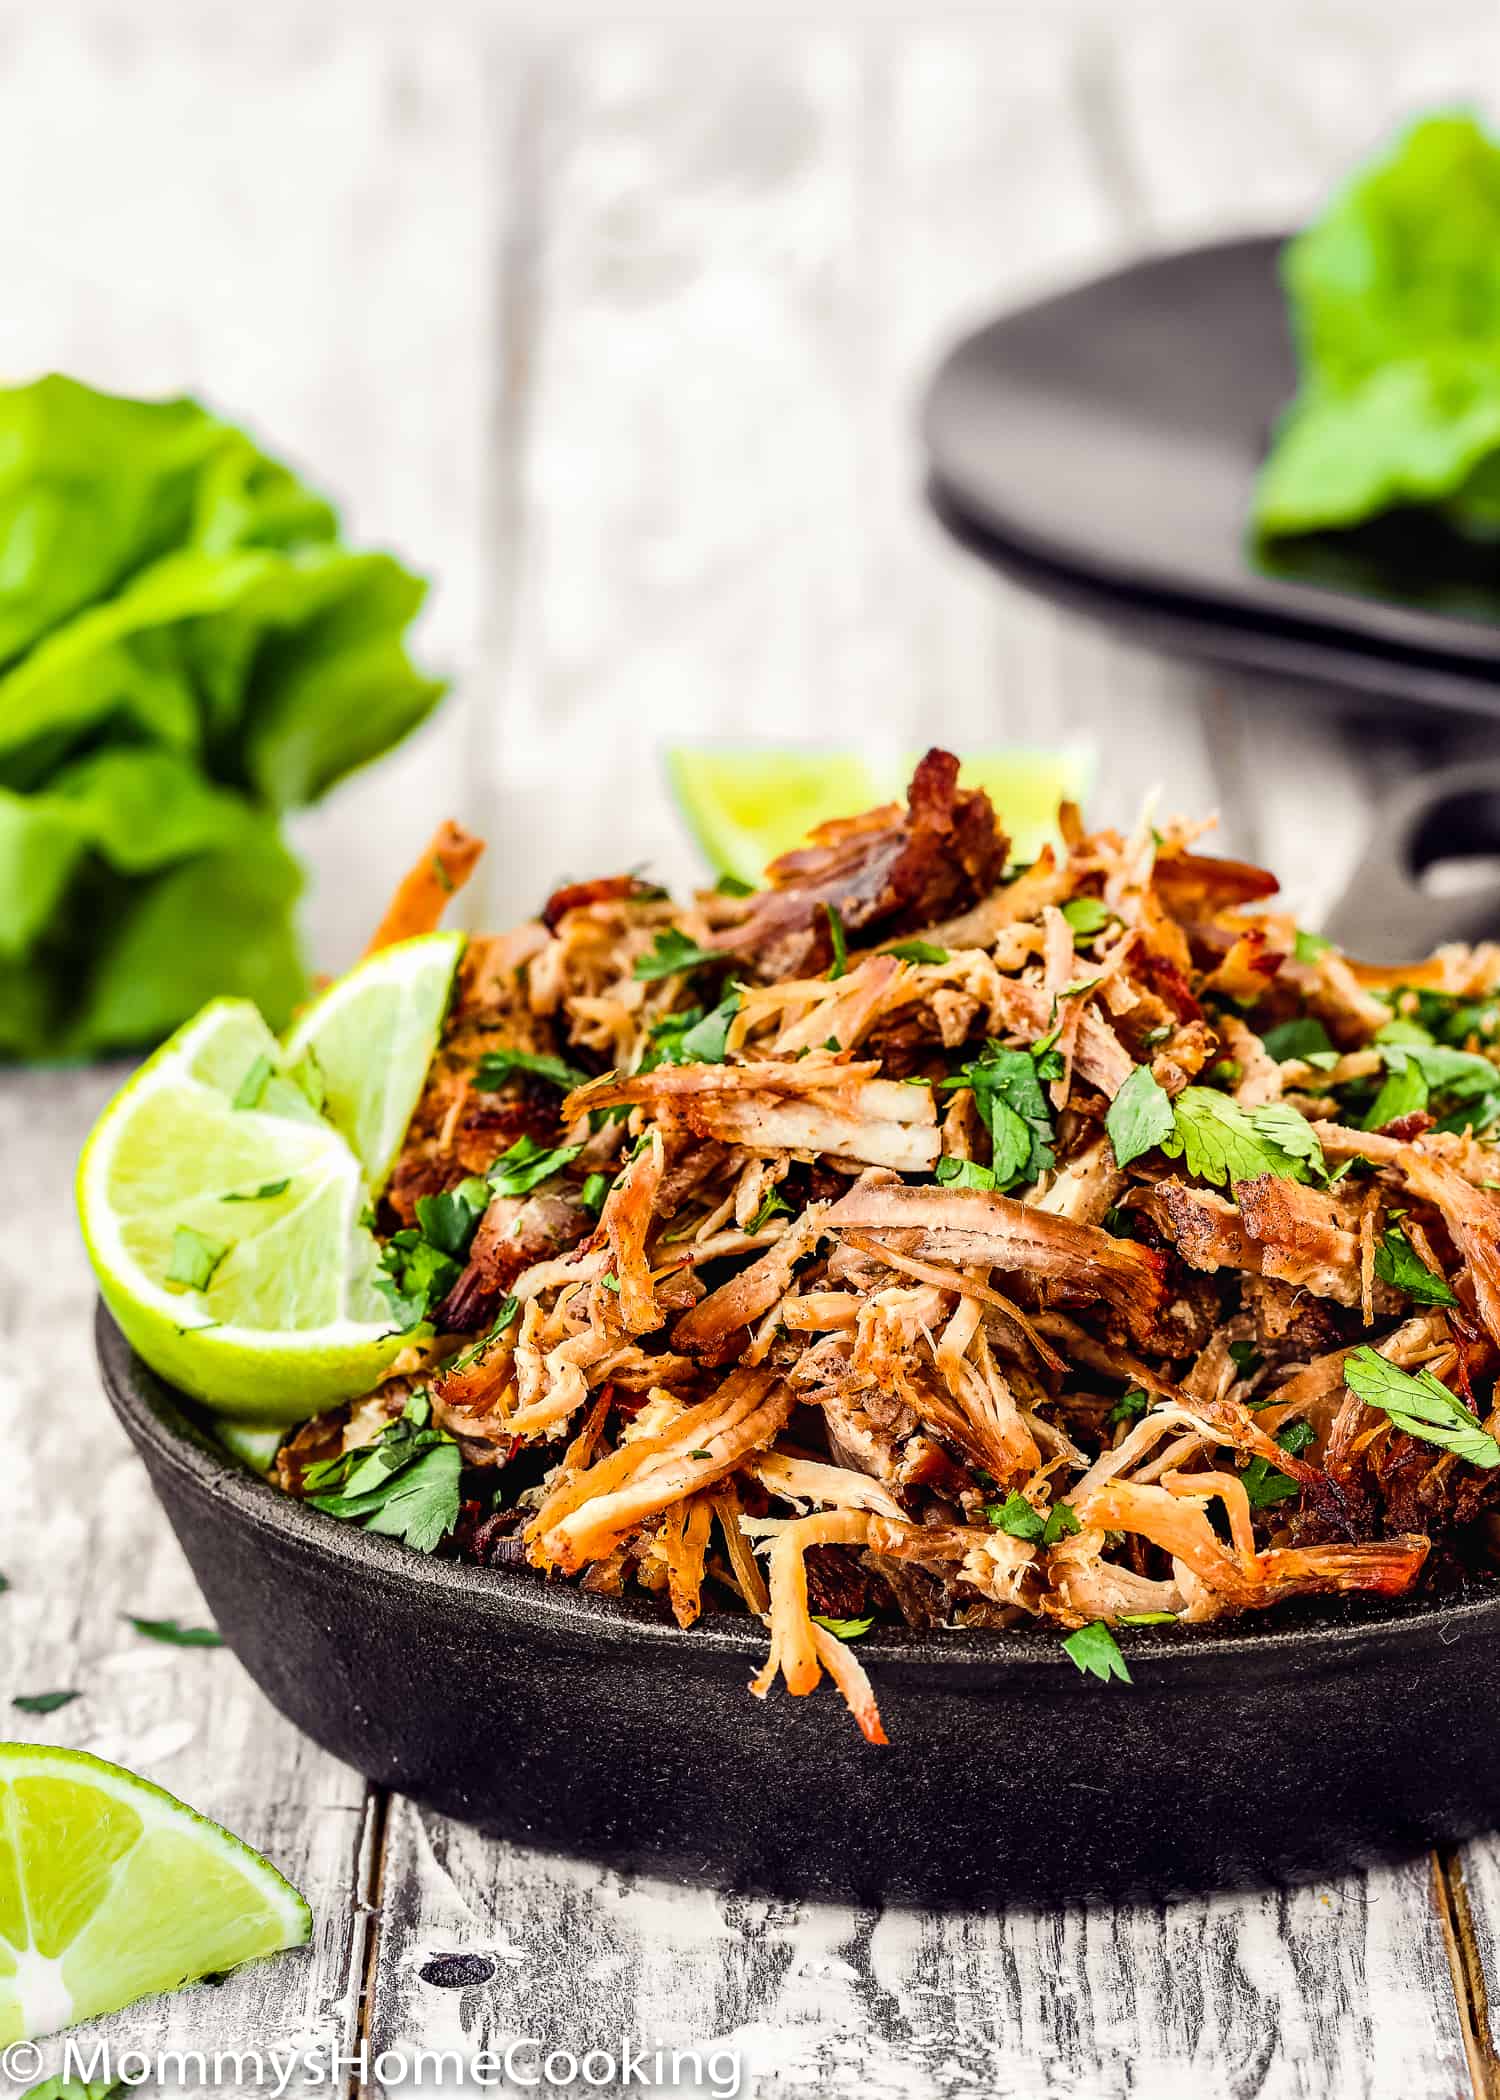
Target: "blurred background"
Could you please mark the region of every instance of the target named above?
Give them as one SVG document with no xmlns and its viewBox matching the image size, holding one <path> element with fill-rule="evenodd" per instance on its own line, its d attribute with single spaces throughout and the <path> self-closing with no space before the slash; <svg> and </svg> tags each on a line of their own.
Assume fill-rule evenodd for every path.
<svg viewBox="0 0 1500 2100">
<path fill-rule="evenodd" d="M 477 916 L 518 916 L 560 878 L 641 862 L 674 884 L 702 871 L 662 774 L 664 744 L 713 736 L 860 745 L 1086 746 L 1096 761 L 1092 816 L 1127 822 L 1154 785 L 1170 810 L 1221 810 L 1224 846 L 1282 869 L 1295 906 L 1313 920 L 1358 856 L 1379 793 L 1421 759 L 1487 747 L 1482 724 L 1429 717 L 1403 729 L 1313 691 L 1164 660 L 1023 594 L 952 545 L 924 509 L 915 409 L 924 379 L 957 333 L 1008 306 L 1161 244 L 1299 224 L 1401 117 L 1455 100 L 1500 112 L 1500 13 L 1490 0 L 1259 0 L 1255 7 L 1058 0 L 966 11 L 777 7 L 749 20 L 692 9 L 633 18 L 433 0 L 424 5 L 107 6 L 0 7 L 0 328 L 9 378 L 60 369 L 112 390 L 200 394 L 335 498 L 354 544 L 388 546 L 434 580 L 418 651 L 455 680 L 450 701 L 414 738 L 293 823 L 314 875 L 307 916 L 316 964 L 336 969 L 356 953 L 384 892 L 442 815 L 455 813 L 492 841 Z"/>
</svg>

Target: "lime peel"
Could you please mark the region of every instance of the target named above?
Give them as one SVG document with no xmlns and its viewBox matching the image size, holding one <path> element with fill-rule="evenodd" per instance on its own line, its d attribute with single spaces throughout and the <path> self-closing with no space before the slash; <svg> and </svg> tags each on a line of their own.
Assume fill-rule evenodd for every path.
<svg viewBox="0 0 1500 2100">
<path fill-rule="evenodd" d="M 81 1751 L 0 1742 L 0 2047 L 96 2017 L 143 1997 L 308 1941 L 312 1920 L 307 1902 L 269 1863 L 242 1841 L 145 1779 Z"/>
</svg>

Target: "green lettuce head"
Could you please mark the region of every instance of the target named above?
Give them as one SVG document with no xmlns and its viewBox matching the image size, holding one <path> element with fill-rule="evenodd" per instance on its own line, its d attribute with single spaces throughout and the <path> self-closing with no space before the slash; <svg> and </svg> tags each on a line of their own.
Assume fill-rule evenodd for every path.
<svg viewBox="0 0 1500 2100">
<path fill-rule="evenodd" d="M 160 1039 L 214 993 L 249 995 L 278 1027 L 307 988 L 294 917 L 302 874 L 281 839 L 279 817 L 394 745 L 432 710 L 444 688 L 413 668 L 404 637 L 426 588 L 390 556 L 344 548 L 333 509 L 245 435 L 191 401 L 149 402 L 109 396 L 58 376 L 0 393 L 0 1057 L 51 1058 L 130 1050 Z"/>
</svg>

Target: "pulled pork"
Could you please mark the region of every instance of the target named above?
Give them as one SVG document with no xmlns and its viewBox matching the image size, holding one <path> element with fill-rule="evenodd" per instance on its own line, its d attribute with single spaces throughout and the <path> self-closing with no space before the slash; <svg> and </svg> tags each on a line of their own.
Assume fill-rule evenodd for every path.
<svg viewBox="0 0 1500 2100">
<path fill-rule="evenodd" d="M 446 1028 L 376 1220 L 380 1237 L 425 1231 L 432 1200 L 469 1190 L 474 1221 L 393 1385 L 310 1423 L 282 1450 L 277 1477 L 293 1493 L 385 1432 L 415 1393 L 462 1456 L 465 1501 L 441 1551 L 660 1597 L 684 1627 L 710 1609 L 762 1619 L 770 1653 L 750 1689 L 808 1694 L 827 1672 L 871 1742 L 885 1741 L 872 1684 L 848 1644 L 876 1622 L 992 1628 L 1207 1621 L 1309 1595 L 1390 1594 L 1481 1570 L 1500 1478 L 1493 1387 L 1500 1351 L 1499 951 L 1450 950 L 1405 972 L 1362 970 L 1265 905 L 1276 884 L 1262 869 L 1194 854 L 1192 827 L 1083 835 L 1015 870 L 990 802 L 937 750 L 918 765 L 907 803 L 823 826 L 749 895 L 704 892 L 685 910 L 635 876 L 575 884 L 510 936 L 470 940 Z M 445 832 L 390 914 L 381 938 L 422 929 L 472 860 L 472 841 Z"/>
</svg>

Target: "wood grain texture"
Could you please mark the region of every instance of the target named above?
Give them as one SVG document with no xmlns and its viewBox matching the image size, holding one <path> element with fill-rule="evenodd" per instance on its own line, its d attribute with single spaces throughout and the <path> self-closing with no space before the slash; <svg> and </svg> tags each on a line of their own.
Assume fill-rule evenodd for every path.
<svg viewBox="0 0 1500 2100">
<path fill-rule="evenodd" d="M 264 1851 L 306 1895 L 318 1921 L 312 1948 L 241 1972 L 218 1987 L 147 2002 L 88 2030 L 120 2047 L 169 2048 L 348 2033 L 354 2018 L 364 1934 L 357 1865 L 368 1794 L 362 1778 L 315 1748 L 272 1710 L 228 1651 L 168 1646 L 136 1635 L 125 1615 L 205 1623 L 203 1602 L 134 1456 L 99 1390 L 92 1352 L 93 1288 L 72 1212 L 71 1167 L 89 1125 L 124 1070 L 7 1074 L 0 1081 L 0 1160 L 19 1203 L 0 1239 L 0 1444 L 9 1455 L 0 1566 L 12 1585 L 0 1600 L 0 1729 L 8 1739 L 86 1749 L 153 1779 Z M 79 1698 L 45 1718 L 15 1711 L 14 1696 L 56 1690 L 76 1690 Z"/>
<path fill-rule="evenodd" d="M 417 630 L 424 655 L 460 679 L 460 690 L 413 742 L 295 821 L 294 838 L 316 872 L 306 914 L 314 960 L 338 969 L 359 953 L 383 897 L 444 812 L 477 817 L 462 761 L 482 596 L 479 555 L 493 310 L 494 158 L 502 153 L 506 109 L 467 36 L 434 29 L 262 21 L 254 10 L 223 16 L 121 14 L 74 23 L 41 10 L 0 20 L 0 270 L 5 281 L 4 369 L 17 377 L 59 367 L 102 386 L 153 394 L 197 393 L 295 461 L 340 504 L 351 537 L 393 549 L 438 582 Z"/>
</svg>

